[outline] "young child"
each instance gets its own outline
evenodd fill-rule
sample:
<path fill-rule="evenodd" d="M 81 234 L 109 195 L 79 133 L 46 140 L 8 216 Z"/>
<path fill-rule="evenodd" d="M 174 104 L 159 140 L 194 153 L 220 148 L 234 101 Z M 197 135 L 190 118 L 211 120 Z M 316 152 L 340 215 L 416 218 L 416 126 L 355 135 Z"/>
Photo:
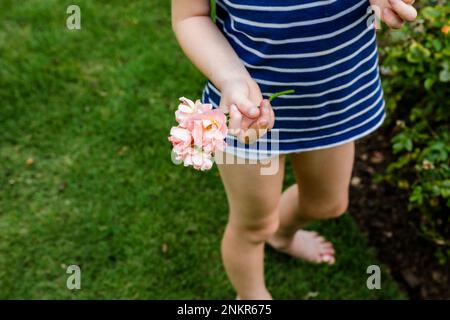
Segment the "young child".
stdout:
<path fill-rule="evenodd" d="M 265 285 L 263 266 L 264 246 L 266 242 L 275 249 L 294 257 L 317 263 L 335 263 L 333 245 L 317 233 L 301 230 L 311 220 L 335 218 L 345 212 L 348 204 L 348 190 L 354 158 L 354 140 L 370 133 L 382 124 L 384 117 L 384 100 L 379 78 L 376 41 L 372 12 L 379 14 L 384 22 L 392 28 L 400 28 L 404 20 L 413 21 L 417 14 L 411 3 L 397 0 L 216 0 L 216 23 L 210 17 L 210 0 L 172 0 L 172 25 L 179 43 L 189 58 L 209 80 L 204 90 L 203 101 L 230 112 L 230 127 L 234 135 L 227 138 L 227 152 L 240 157 L 258 160 L 251 164 L 220 164 L 219 168 L 229 203 L 229 217 L 222 243 L 222 255 L 226 271 L 240 299 L 272 299 Z M 270 149 L 236 144 L 236 140 L 243 141 L 250 129 L 257 129 L 260 133 L 258 141 L 276 145 Z M 297 182 L 282 193 L 285 155 L 290 156 Z M 275 155 L 280 159 L 279 169 L 275 175 L 261 175 L 261 159 Z M 282 96 L 273 101 L 273 106 L 263 97 L 287 89 L 296 90 L 293 94 Z"/>

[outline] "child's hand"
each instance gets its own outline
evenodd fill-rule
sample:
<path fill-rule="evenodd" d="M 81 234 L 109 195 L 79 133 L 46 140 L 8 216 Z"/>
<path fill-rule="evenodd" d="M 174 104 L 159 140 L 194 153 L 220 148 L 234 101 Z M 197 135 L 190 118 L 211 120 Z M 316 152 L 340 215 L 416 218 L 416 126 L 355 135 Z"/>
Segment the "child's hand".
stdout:
<path fill-rule="evenodd" d="M 402 27 L 405 21 L 414 21 L 417 16 L 417 11 L 413 6 L 414 0 L 369 0 L 374 10 L 376 15 L 391 28 L 397 29 Z"/>
<path fill-rule="evenodd" d="M 229 127 L 229 133 L 237 137 L 239 141 L 249 144 L 254 142 L 260 137 L 266 133 L 268 129 L 272 128 L 274 124 L 274 113 L 268 100 L 263 100 L 261 92 L 257 83 L 252 80 L 240 79 L 235 79 L 227 82 L 222 88 L 220 106 L 224 112 L 229 112 L 230 116 Z"/>

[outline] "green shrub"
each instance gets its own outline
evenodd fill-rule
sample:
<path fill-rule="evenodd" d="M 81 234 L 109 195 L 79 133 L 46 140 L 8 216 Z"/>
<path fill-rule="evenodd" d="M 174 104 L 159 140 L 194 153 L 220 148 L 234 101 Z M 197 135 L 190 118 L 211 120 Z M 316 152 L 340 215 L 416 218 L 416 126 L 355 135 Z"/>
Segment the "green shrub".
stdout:
<path fill-rule="evenodd" d="M 450 172 L 448 158 L 450 150 L 449 116 L 450 106 L 450 6 L 446 1 L 434 1 L 428 0 L 422 2 L 417 21 L 406 26 L 399 30 L 384 33 L 380 40 L 384 43 L 380 50 L 381 56 L 381 70 L 388 109 L 389 121 L 393 128 L 392 147 L 395 158 L 388 168 L 385 179 L 409 194 L 409 209 L 417 222 L 417 228 L 421 234 L 438 245 L 438 256 L 441 262 L 449 261 L 450 255 L 450 209 Z"/>

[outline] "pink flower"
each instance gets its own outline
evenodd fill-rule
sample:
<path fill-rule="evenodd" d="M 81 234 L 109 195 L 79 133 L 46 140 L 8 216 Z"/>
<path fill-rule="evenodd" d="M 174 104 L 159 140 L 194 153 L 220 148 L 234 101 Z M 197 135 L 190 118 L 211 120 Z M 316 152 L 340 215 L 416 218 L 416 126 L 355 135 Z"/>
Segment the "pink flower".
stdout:
<path fill-rule="evenodd" d="M 214 153 L 218 150 L 222 150 L 225 148 L 226 144 L 224 140 L 227 134 L 228 130 L 226 123 L 226 117 L 220 109 L 214 109 L 192 117 L 188 123 L 188 129 L 192 130 L 194 145 L 201 148 L 205 151 Z"/>
<path fill-rule="evenodd" d="M 222 150 L 226 147 L 225 138 L 228 131 L 225 114 L 219 109 L 213 109 L 211 104 L 202 104 L 198 99 L 195 103 L 186 98 L 182 97 L 180 105 L 175 113 L 178 126 L 171 128 L 169 140 L 172 144 L 175 155 L 175 159 L 183 161 L 185 166 L 192 166 L 198 170 L 209 170 L 213 163 L 212 158 L 217 150 Z"/>
<path fill-rule="evenodd" d="M 195 168 L 194 169 L 203 171 L 211 169 L 213 164 L 212 157 L 211 153 L 202 151 L 201 149 L 197 148 L 193 147 L 195 148 L 190 148 L 190 152 L 189 153 L 184 159 L 184 166 L 188 166 L 191 165 Z"/>
<path fill-rule="evenodd" d="M 202 104 L 198 99 L 194 104 L 194 102 L 184 97 L 178 98 L 181 102 L 178 107 L 178 110 L 175 112 L 176 120 L 182 127 L 186 127 L 186 123 L 192 116 L 206 112 L 213 109 L 211 104 Z"/>
<path fill-rule="evenodd" d="M 176 160 L 184 160 L 184 159 L 188 153 L 189 155 L 192 142 L 192 136 L 190 131 L 184 128 L 176 127 L 172 127 L 170 131 L 169 141 L 172 143 L 173 149 L 176 155 Z"/>

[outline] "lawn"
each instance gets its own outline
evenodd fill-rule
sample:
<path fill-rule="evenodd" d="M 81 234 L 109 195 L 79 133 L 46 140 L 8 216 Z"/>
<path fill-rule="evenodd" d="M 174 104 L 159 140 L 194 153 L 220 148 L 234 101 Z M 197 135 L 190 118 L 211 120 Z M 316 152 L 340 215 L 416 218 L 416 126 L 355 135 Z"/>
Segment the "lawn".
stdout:
<path fill-rule="evenodd" d="M 67 2 L 54 0 L 1 0 L 0 5 L 0 299 L 21 299 L 234 299 L 234 293 L 226 277 L 220 258 L 219 246 L 227 215 L 226 198 L 216 169 L 202 173 L 172 164 L 167 137 L 179 96 L 199 97 L 205 80 L 190 64 L 176 44 L 170 25 L 170 9 L 168 0 L 134 1 L 76 1 L 81 8 L 81 30 L 68 30 L 65 25 Z M 268 286 L 276 299 L 404 299 L 383 265 L 382 290 L 368 290 L 366 286 L 366 266 L 379 263 L 351 217 L 347 215 L 339 220 L 312 225 L 335 243 L 338 254 L 335 266 L 313 266 L 287 257 L 267 249 L 266 268 Z M 82 290 L 66 289 L 66 267 L 72 264 L 81 266 Z M 288 173 L 286 185 L 294 181 Z"/>

